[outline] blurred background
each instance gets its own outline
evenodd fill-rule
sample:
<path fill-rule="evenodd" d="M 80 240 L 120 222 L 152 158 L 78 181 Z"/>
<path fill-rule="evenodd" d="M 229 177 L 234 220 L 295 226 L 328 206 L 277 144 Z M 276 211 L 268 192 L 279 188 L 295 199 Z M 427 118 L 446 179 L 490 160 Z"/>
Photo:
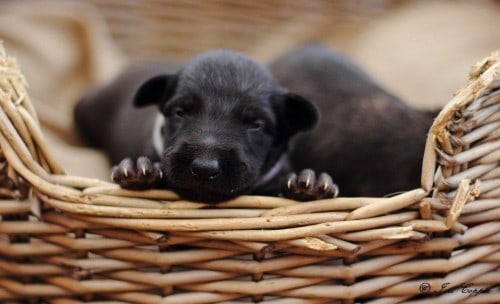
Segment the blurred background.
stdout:
<path fill-rule="evenodd" d="M 444 105 L 460 87 L 467 83 L 469 69 L 474 63 L 500 47 L 500 1 L 490 0 L 456 0 L 429 1 L 423 0 L 260 0 L 247 1 L 231 0 L 90 0 L 74 1 L 66 0 L 24 1 L 4 0 L 0 2 L 0 36 L 9 54 L 17 58 L 30 84 L 30 91 L 44 129 L 56 156 L 69 173 L 104 178 L 108 176 L 107 162 L 100 152 L 82 147 L 72 126 L 72 109 L 79 96 L 89 87 L 109 81 L 130 62 L 165 58 L 179 60 L 185 60 L 198 53 L 215 48 L 229 48 L 245 53 L 264 64 L 294 46 L 311 41 L 319 41 L 348 55 L 384 86 L 416 107 L 434 109 Z"/>

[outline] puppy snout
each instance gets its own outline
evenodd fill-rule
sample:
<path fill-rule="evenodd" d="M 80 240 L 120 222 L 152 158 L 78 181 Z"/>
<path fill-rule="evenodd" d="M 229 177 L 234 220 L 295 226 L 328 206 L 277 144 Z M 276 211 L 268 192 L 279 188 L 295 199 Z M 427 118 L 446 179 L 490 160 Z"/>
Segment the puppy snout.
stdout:
<path fill-rule="evenodd" d="M 198 157 L 193 160 L 190 166 L 190 171 L 193 177 L 205 181 L 211 181 L 216 179 L 220 174 L 221 170 L 219 161 L 215 158 L 209 157 Z"/>

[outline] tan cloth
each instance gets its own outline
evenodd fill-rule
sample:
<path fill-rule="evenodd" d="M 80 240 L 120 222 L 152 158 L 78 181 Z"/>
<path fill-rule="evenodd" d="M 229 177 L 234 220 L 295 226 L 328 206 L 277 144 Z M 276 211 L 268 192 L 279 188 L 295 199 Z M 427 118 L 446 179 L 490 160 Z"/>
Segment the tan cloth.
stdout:
<path fill-rule="evenodd" d="M 379 81 L 395 93 L 418 107 L 427 108 L 434 108 L 438 105 L 444 105 L 456 90 L 467 83 L 469 70 L 473 64 L 500 47 L 500 1 L 407 1 L 405 6 L 389 14 L 382 20 L 378 20 L 350 45 L 350 54 Z"/>
<path fill-rule="evenodd" d="M 88 86 L 109 80 L 123 67 L 126 61 L 125 57 L 114 45 L 98 12 L 92 7 L 80 2 L 56 1 L 14 2 L 10 5 L 5 3 L 0 6 L 0 40 L 3 40 L 8 53 L 17 58 L 29 83 L 29 92 L 36 108 L 53 152 L 63 167 L 71 174 L 108 178 L 107 162 L 101 152 L 69 145 L 77 142 L 72 120 L 72 109 L 79 96 Z"/>
<path fill-rule="evenodd" d="M 429 108 L 446 103 L 458 87 L 466 82 L 468 70 L 471 65 L 500 46 L 500 17 L 500 6 L 492 1 L 406 1 L 392 9 L 387 9 L 382 18 L 352 25 L 343 25 L 348 31 L 343 36 L 335 26 L 335 20 L 318 23 L 317 28 L 304 27 L 299 37 L 287 36 L 287 31 L 277 31 L 274 38 L 256 45 L 252 55 L 264 60 L 310 38 L 336 46 L 351 56 L 382 83 L 416 105 Z M 106 82 L 123 68 L 127 60 L 111 39 L 102 17 L 94 7 L 83 1 L 1 1 L 0 6 L 0 40 L 4 41 L 8 53 L 17 57 L 30 84 L 29 90 L 42 122 L 45 134 L 56 157 L 69 174 L 108 178 L 108 165 L 102 153 L 82 147 L 77 140 L 72 123 L 72 108 L 80 95 L 89 85 Z M 175 22 L 175 20 L 162 20 L 162 22 Z M 289 20 L 292 24 L 298 20 Z"/>

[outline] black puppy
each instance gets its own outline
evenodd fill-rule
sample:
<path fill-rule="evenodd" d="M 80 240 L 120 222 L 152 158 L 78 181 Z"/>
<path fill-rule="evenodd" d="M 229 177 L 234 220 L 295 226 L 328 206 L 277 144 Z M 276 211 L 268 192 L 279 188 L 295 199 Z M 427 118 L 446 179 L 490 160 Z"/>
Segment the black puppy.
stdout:
<path fill-rule="evenodd" d="M 330 176 L 323 173 L 317 176 L 314 171 L 306 169 L 297 176 L 290 173 L 286 154 L 290 140 L 298 132 L 312 129 L 318 121 L 318 110 L 308 101 L 300 96 L 287 91 L 277 84 L 266 69 L 243 55 L 230 51 L 221 50 L 204 53 L 196 57 L 179 69 L 171 65 L 157 64 L 132 68 L 108 86 L 94 91 L 85 96 L 75 109 L 75 121 L 84 136 L 97 146 L 105 149 L 114 164 L 121 162 L 112 169 L 112 179 L 125 188 L 140 189 L 159 187 L 172 189 L 187 199 L 210 202 L 222 201 L 246 193 L 275 195 L 285 188 L 285 196 L 300 199 L 315 199 L 335 196 L 338 191 Z"/>
<path fill-rule="evenodd" d="M 295 49 L 272 63 L 270 67 L 271 72 L 279 84 L 303 96 L 314 103 L 320 110 L 322 118 L 314 130 L 298 135 L 294 140 L 289 152 L 290 162 L 294 171 L 306 168 L 324 171 L 335 177 L 343 196 L 381 196 L 418 187 L 421 168 L 421 162 L 427 133 L 435 114 L 414 109 L 383 89 L 365 73 L 343 56 L 318 45 L 312 44 Z"/>

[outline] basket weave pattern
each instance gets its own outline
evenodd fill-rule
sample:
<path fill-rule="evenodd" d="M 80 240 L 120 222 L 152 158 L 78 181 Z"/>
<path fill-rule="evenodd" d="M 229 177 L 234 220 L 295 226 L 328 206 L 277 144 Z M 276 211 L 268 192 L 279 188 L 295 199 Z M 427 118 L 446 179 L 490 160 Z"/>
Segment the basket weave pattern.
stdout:
<path fill-rule="evenodd" d="M 86 0 L 96 6 L 105 18 L 114 39 L 130 58 L 134 59 L 173 58 L 186 60 L 197 54 L 210 49 L 223 47 L 245 53 L 264 60 L 273 58 L 271 45 L 276 46 L 283 51 L 288 46 L 292 46 L 302 42 L 317 40 L 323 36 L 325 31 L 338 37 L 356 32 L 359 25 L 379 16 L 391 5 L 392 0 L 368 1 L 330 1 L 326 0 L 306 1 L 295 1 L 277 0 L 255 1 L 226 0 L 222 1 L 198 1 L 176 0 L 161 1 L 153 0 L 133 1 L 111 0 Z"/>
<path fill-rule="evenodd" d="M 476 65 L 473 70 L 470 83 L 456 95 L 438 116 L 430 130 L 423 159 L 422 184 L 420 188 L 387 198 L 339 198 L 302 203 L 275 197 L 243 196 L 215 207 L 201 203 L 183 201 L 174 193 L 166 190 L 128 191 L 106 181 L 66 175 L 50 155 L 26 90 L 26 83 L 14 60 L 0 46 L 0 216 L 0 302 L 28 300 L 44 303 L 212 303 L 322 303 L 364 301 L 371 303 L 469 303 L 493 303 L 500 298 L 498 268 L 500 257 L 500 54 L 496 53 Z M 446 282 L 448 289 L 469 284 L 484 291 L 471 296 L 463 292 L 439 292 Z"/>

